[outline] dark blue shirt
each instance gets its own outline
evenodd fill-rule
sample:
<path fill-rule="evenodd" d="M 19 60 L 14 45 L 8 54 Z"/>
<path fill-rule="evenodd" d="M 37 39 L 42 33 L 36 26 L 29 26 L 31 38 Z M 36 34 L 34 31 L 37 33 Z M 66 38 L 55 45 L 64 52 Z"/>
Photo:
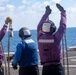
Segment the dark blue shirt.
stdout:
<path fill-rule="evenodd" d="M 38 55 L 37 48 L 35 43 L 32 39 L 28 38 L 30 39 L 25 39 L 23 40 L 19 43 L 18 44 L 16 48 L 16 50 L 12 64 L 13 63 L 15 65 L 19 64 L 20 67 L 25 67 L 34 65 L 38 65 Z"/>

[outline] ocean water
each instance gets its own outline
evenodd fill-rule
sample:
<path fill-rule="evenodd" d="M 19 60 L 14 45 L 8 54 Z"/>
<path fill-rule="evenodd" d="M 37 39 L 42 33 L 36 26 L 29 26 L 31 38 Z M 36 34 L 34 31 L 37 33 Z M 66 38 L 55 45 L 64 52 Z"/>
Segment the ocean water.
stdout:
<path fill-rule="evenodd" d="M 66 37 L 67 47 L 69 47 L 76 46 L 76 28 L 75 27 L 73 28 L 67 28 L 66 31 Z M 18 31 L 14 31 L 13 30 L 14 36 L 10 38 L 10 52 L 15 52 L 16 51 L 16 47 L 18 42 L 21 41 L 21 40 L 18 35 Z M 2 41 L 4 52 L 8 52 L 8 32 L 7 32 Z M 36 30 L 31 30 L 32 36 L 31 37 L 36 43 L 37 46 L 37 34 Z"/>

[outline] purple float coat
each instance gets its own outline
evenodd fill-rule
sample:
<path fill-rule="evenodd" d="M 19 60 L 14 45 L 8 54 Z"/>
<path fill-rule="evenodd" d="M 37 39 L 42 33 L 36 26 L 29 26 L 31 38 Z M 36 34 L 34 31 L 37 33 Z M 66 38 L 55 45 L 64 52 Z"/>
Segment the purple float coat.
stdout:
<path fill-rule="evenodd" d="M 44 22 L 47 18 L 49 15 L 50 14 L 45 13 L 42 17 L 38 25 L 37 30 L 37 34 L 38 46 L 40 57 L 40 59 L 43 65 L 45 66 L 53 64 L 60 64 L 62 61 L 62 56 L 60 43 L 64 33 L 66 29 L 66 11 L 62 11 L 61 14 L 61 16 L 60 25 L 58 29 L 55 33 L 51 35 L 52 34 L 47 34 L 43 32 L 42 32 L 41 28 L 42 30 L 42 26 Z"/>
<path fill-rule="evenodd" d="M 3 28 L 0 30 L 0 40 L 1 42 L 7 30 L 8 26 L 7 24 L 4 24 Z M 3 53 L 1 43 L 0 45 L 0 64 L 4 63 L 3 62 Z"/>

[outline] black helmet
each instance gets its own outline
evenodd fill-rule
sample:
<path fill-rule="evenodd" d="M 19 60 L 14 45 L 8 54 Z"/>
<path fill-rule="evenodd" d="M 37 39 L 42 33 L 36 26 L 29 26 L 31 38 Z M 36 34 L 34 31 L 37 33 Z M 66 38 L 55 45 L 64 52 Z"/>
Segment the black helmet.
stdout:
<path fill-rule="evenodd" d="M 25 27 L 22 27 L 19 31 L 19 37 L 22 38 L 22 37 L 26 38 L 31 36 L 31 33 L 29 29 Z"/>
<path fill-rule="evenodd" d="M 56 31 L 56 27 L 54 23 L 53 23 L 50 19 L 48 23 L 48 21 L 44 22 L 42 26 L 42 30 L 44 33 L 48 33 L 52 34 Z"/>

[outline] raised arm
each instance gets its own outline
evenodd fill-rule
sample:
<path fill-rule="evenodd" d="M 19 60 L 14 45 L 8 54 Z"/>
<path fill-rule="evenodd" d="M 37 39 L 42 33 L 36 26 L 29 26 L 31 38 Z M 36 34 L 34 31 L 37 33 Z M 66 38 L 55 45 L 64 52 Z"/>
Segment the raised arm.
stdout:
<path fill-rule="evenodd" d="M 52 10 L 51 10 L 49 6 L 46 6 L 46 10 L 45 13 L 42 17 L 37 27 L 37 36 L 39 37 L 42 33 L 41 28 L 42 30 L 42 26 L 44 22 L 48 17 L 51 13 Z"/>
<path fill-rule="evenodd" d="M 56 4 L 57 7 L 61 13 L 61 16 L 60 25 L 66 25 L 66 12 L 63 7 L 59 4 Z"/>
<path fill-rule="evenodd" d="M 5 21 L 5 23 L 3 27 L 0 32 L 0 42 L 4 36 L 6 32 L 8 27 L 8 23 L 13 21 L 12 20 L 10 17 L 7 17 Z"/>
<path fill-rule="evenodd" d="M 66 12 L 63 7 L 59 4 L 56 4 L 57 7 L 61 13 L 60 25 L 57 32 L 56 32 L 55 36 L 57 37 L 58 41 L 59 44 L 61 40 L 66 29 Z"/>

